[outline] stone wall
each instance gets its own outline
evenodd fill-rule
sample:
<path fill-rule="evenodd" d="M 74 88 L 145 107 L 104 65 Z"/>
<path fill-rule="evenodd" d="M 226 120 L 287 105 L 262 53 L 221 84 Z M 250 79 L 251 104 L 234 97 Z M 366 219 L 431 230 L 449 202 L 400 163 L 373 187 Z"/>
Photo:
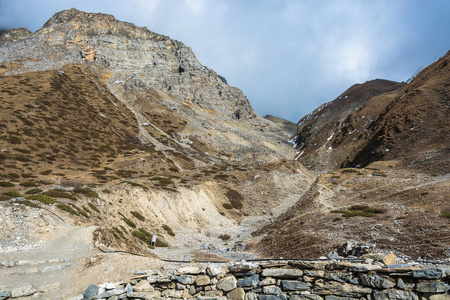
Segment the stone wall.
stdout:
<path fill-rule="evenodd" d="M 337 300 L 352 299 L 385 300 L 422 300 L 450 300 L 449 289 L 450 268 L 431 265 L 426 266 L 409 264 L 399 265 L 384 265 L 380 262 L 366 263 L 354 263 L 334 261 L 303 261 L 275 262 L 257 263 L 244 262 L 231 264 L 210 264 L 204 267 L 188 266 L 162 272 L 136 272 L 136 278 L 127 283 L 92 285 L 81 295 L 74 299 L 188 299 L 249 299 L 272 300 L 276 299 L 315 300 Z"/>

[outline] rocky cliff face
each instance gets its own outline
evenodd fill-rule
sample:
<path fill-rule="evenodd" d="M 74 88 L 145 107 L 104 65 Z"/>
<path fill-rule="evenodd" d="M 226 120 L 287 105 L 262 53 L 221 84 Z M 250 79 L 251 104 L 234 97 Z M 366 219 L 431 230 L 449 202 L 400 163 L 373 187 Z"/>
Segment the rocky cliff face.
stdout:
<path fill-rule="evenodd" d="M 226 80 L 199 62 L 190 48 L 180 42 L 129 23 L 118 21 L 111 15 L 87 13 L 72 9 L 56 13 L 37 33 L 32 33 L 26 29 L 14 29 L 0 36 L 0 74 L 9 75 L 53 69 L 58 70 L 69 64 L 75 65 L 82 64 L 102 82 L 123 103 L 135 114 L 140 128 L 139 137 L 142 142 L 153 144 L 159 149 L 166 147 L 154 136 L 162 134 L 189 153 L 210 156 L 212 160 L 221 159 L 240 161 L 247 159 L 262 161 L 273 161 L 293 155 L 292 149 L 287 142 L 288 134 L 272 123 L 256 115 L 242 91 L 227 84 Z M 168 123 L 173 116 L 185 125 L 169 129 L 156 119 L 156 115 L 162 119 L 166 118 Z"/>
<path fill-rule="evenodd" d="M 255 115 L 247 99 L 239 89 L 229 86 L 226 81 L 212 70 L 200 64 L 191 49 L 180 42 L 125 22 L 118 21 L 111 15 L 87 13 L 72 9 L 56 13 L 35 35 L 26 29 L 13 30 L 3 36 L 0 43 L 0 61 L 3 65 L 18 64 L 7 70 L 6 74 L 10 74 L 48 69 L 57 69 L 69 63 L 89 63 L 108 76 L 108 84 L 113 85 L 121 85 L 132 91 L 150 88 L 169 93 L 185 101 L 194 103 L 205 109 L 214 109 L 239 119 L 254 118 Z"/>

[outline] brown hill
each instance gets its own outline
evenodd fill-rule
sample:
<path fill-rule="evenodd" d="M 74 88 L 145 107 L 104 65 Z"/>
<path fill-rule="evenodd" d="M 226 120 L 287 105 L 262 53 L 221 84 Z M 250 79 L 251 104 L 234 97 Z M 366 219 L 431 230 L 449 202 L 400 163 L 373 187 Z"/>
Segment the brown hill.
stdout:
<path fill-rule="evenodd" d="M 402 166 L 415 168 L 433 174 L 444 174 L 449 172 L 449 138 L 450 134 L 449 119 L 449 68 L 448 63 L 449 53 L 419 73 L 409 85 L 376 80 L 351 88 L 335 100 L 316 110 L 313 114 L 302 119 L 294 139 L 298 147 L 297 159 L 311 169 L 319 172 L 330 171 L 340 167 L 363 167 L 374 161 L 381 160 L 400 160 Z M 347 95 L 350 100 L 355 96 L 355 90 L 365 101 L 343 101 Z"/>
<path fill-rule="evenodd" d="M 448 176 L 435 177 L 410 171 L 390 168 L 389 163 L 375 163 L 364 169 L 344 169 L 321 175 L 306 194 L 288 211 L 254 233 L 258 242 L 255 249 L 270 257 L 305 257 L 316 258 L 329 252 L 348 241 L 364 242 L 385 250 L 408 255 L 415 259 L 429 255 L 444 258 L 450 254 L 450 220 L 442 216 L 449 211 L 448 201 L 450 184 Z"/>
<path fill-rule="evenodd" d="M 342 166 L 365 166 L 371 162 L 379 160 L 400 160 L 402 166 L 414 168 L 432 174 L 445 174 L 450 172 L 450 67 L 449 63 L 450 51 L 446 55 L 419 73 L 409 85 L 405 87 L 373 122 L 369 126 L 366 131 L 361 133 L 356 139 L 365 141 L 349 153 L 347 160 L 343 161 Z M 345 143 L 349 133 L 352 129 L 351 125 L 343 128 L 333 141 L 333 148 Z M 349 120 L 354 120 L 361 117 L 362 111 L 349 116 Z"/>
<path fill-rule="evenodd" d="M 365 117 L 365 123 L 359 124 L 358 130 L 364 131 L 366 125 L 382 111 L 391 100 L 393 94 L 406 84 L 385 80 L 377 79 L 361 84 L 356 84 L 351 87 L 334 100 L 323 105 L 310 114 L 302 118 L 298 123 L 298 128 L 296 133 L 293 138 L 295 144 L 298 152 L 295 158 L 311 169 L 320 172 L 333 170 L 338 167 L 348 154 L 349 149 L 330 151 L 331 142 L 332 138 L 336 135 L 346 123 L 348 116 L 359 110 L 363 107 L 369 106 L 370 110 Z M 369 101 L 372 104 L 366 106 Z"/>
<path fill-rule="evenodd" d="M 334 170 L 320 175 L 307 193 L 288 211 L 254 233 L 261 240 L 255 248 L 269 256 L 284 256 L 317 257 L 317 253 L 325 253 L 350 240 L 369 243 L 387 251 L 398 251 L 414 258 L 426 256 L 445 257 L 450 253 L 450 241 L 448 212 L 450 208 L 448 202 L 449 195 L 450 95 L 449 89 L 450 83 L 449 52 L 417 75 L 411 83 L 402 88 L 370 96 L 358 109 L 349 102 L 350 109 L 339 108 L 337 101 L 315 111 L 313 119 L 304 118 L 306 125 L 300 124 L 296 142 L 306 141 L 300 147 L 299 160 L 315 171 Z M 351 112 L 341 121 L 313 121 L 320 117 L 320 111 L 332 105 L 337 106 L 337 111 Z M 305 134 L 314 132 L 310 141 Z M 316 123 L 321 129 L 312 128 Z M 328 111 L 328 116 L 335 116 Z"/>
<path fill-rule="evenodd" d="M 240 90 L 227 84 L 225 79 L 199 62 L 192 50 L 181 42 L 129 23 L 118 21 L 111 15 L 90 13 L 70 9 L 55 14 L 41 29 L 33 33 L 24 28 L 11 30 L 0 37 L 0 74 L 10 75 L 48 70 L 57 70 L 68 64 L 83 65 L 89 68 L 116 98 L 129 108 L 135 115 L 139 125 L 139 137 L 143 143 L 149 143 L 162 149 L 166 146 L 152 136 L 161 134 L 173 144 L 211 160 L 241 161 L 249 158 L 263 162 L 271 162 L 291 156 L 294 151 L 287 141 L 288 134 L 280 131 L 278 126 L 256 115 L 247 99 Z M 184 125 L 178 127 L 177 122 L 167 127 L 173 115 Z M 155 114 L 160 118 L 168 118 L 165 123 L 153 120 Z M 159 109 L 153 110 L 153 104 L 158 105 Z M 158 101 L 152 101 L 157 93 Z"/>
<path fill-rule="evenodd" d="M 0 94 L 1 112 L 0 133 L 2 138 L 0 142 L 3 180 L 28 181 L 33 178 L 41 177 L 44 172 L 52 178 L 57 173 L 64 178 L 66 175 L 60 173 L 75 173 L 90 168 L 99 168 L 107 165 L 111 166 L 133 152 L 139 150 L 148 153 L 146 160 L 156 168 L 176 168 L 175 163 L 160 151 L 156 151 L 154 146 L 150 144 L 143 145 L 137 136 L 139 132 L 138 123 L 134 114 L 111 93 L 96 75 L 83 66 L 68 65 L 61 70 L 5 76 L 0 76 L 1 89 Z M 106 175 L 99 176 L 105 183 L 109 180 Z M 162 120 L 154 116 L 154 121 Z"/>

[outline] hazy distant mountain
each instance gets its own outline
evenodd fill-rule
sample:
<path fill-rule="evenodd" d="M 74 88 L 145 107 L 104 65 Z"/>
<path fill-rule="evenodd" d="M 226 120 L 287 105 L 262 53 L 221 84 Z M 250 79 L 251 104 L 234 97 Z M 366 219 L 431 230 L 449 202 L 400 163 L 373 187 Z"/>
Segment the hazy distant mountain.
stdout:
<path fill-rule="evenodd" d="M 296 132 L 297 128 L 297 125 L 294 123 L 285 119 L 270 115 L 265 115 L 264 118 L 273 122 L 289 134 L 292 135 Z"/>

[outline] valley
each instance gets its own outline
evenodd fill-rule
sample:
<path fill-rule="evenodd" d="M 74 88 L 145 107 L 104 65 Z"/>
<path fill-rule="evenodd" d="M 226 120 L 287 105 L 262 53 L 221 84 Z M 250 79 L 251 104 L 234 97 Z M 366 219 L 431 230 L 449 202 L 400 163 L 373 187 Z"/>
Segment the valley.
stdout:
<path fill-rule="evenodd" d="M 0 293 L 14 292 L 31 299 L 76 299 L 91 284 L 128 282 L 145 270 L 164 272 L 177 270 L 188 263 L 206 268 L 204 261 L 235 262 L 258 259 L 331 259 L 332 253 L 345 243 L 363 243 L 377 257 L 395 253 L 394 263 L 403 264 L 423 258 L 448 262 L 450 255 L 450 182 L 449 178 L 450 108 L 448 53 L 418 74 L 409 84 L 378 79 L 353 86 L 336 98 L 295 123 L 268 115 L 263 118 L 256 114 L 242 91 L 229 85 L 225 79 L 199 62 L 190 48 L 180 42 L 135 25 L 117 20 L 111 15 L 88 13 L 72 9 L 57 13 L 35 34 L 23 28 L 9 31 L 0 35 L 0 220 Z M 194 289 L 189 297 L 205 297 L 207 291 Z M 373 263 L 383 261 L 365 257 Z"/>

